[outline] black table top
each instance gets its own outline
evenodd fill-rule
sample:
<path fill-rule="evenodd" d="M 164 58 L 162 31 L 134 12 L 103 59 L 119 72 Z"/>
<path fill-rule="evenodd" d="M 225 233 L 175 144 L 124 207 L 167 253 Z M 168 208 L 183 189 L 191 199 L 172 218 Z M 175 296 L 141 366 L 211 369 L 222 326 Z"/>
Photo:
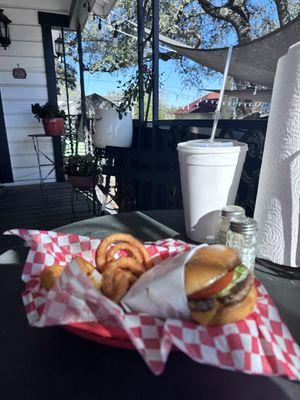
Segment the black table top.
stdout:
<path fill-rule="evenodd" d="M 193 399 L 197 398 L 216 399 L 295 399 L 300 398 L 300 384 L 279 377 L 275 378 L 249 375 L 197 364 L 182 353 L 176 352 L 170 355 L 165 372 L 160 376 L 154 376 L 136 351 L 116 349 L 85 340 L 68 332 L 61 327 L 40 328 L 32 328 L 28 325 L 21 298 L 23 284 L 20 279 L 22 269 L 20 265 L 13 264 L 14 260 L 10 252 L 10 259 L 0 256 L 0 262 L 6 259 L 6 265 L 0 265 L 0 304 L 1 308 L 0 329 L 0 375 L 1 379 L 0 392 L 0 400 L 31 399 L 117 399 L 121 398 L 136 399 Z M 62 231 L 90 235 L 96 237 L 102 237 L 117 230 L 127 231 L 145 240 L 156 239 L 163 237 L 178 236 L 183 230 L 182 213 L 176 211 L 164 212 L 131 213 L 88 220 L 61 228 Z M 300 291 L 297 287 L 298 298 L 295 294 L 284 303 L 288 314 L 290 303 L 300 297 Z M 299 314 L 295 314 L 291 306 L 293 318 L 299 318 L 293 328 L 295 332 L 300 322 Z M 289 292 L 287 283 L 285 289 L 282 285 L 283 278 L 278 278 L 282 293 Z M 275 286 L 274 281 L 269 283 L 270 287 Z M 265 278 L 264 285 L 269 280 Z"/>

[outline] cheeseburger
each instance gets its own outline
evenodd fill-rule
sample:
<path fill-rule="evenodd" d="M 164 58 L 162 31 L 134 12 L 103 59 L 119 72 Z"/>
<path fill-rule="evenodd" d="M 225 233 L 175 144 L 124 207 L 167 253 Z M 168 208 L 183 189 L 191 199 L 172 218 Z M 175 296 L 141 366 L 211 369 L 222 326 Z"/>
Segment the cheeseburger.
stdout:
<path fill-rule="evenodd" d="M 198 249 L 187 263 L 185 267 L 185 287 L 192 320 L 203 325 L 224 324 L 241 320 L 247 316 L 253 311 L 256 300 L 256 290 L 254 286 L 254 276 L 247 268 L 242 265 L 241 260 L 237 251 L 231 248 L 220 245 L 214 245 Z"/>

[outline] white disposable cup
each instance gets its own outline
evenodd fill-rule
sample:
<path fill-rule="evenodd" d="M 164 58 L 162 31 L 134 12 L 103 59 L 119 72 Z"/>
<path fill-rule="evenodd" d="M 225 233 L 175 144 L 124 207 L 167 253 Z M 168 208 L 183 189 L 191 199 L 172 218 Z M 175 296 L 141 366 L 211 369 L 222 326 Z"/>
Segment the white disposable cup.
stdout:
<path fill-rule="evenodd" d="M 215 242 L 217 220 L 220 209 L 226 205 L 234 204 L 248 147 L 247 144 L 235 141 L 223 140 L 217 140 L 212 144 L 208 144 L 207 140 L 193 140 L 185 142 L 178 143 L 177 149 L 179 157 L 181 181 L 184 212 L 186 233 L 189 238 L 197 242 L 202 242 L 211 243 Z"/>

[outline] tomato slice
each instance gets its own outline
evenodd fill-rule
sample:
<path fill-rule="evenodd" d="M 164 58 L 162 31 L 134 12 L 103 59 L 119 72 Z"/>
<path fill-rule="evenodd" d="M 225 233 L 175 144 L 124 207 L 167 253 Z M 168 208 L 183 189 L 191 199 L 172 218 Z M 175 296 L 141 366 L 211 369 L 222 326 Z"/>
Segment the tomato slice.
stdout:
<path fill-rule="evenodd" d="M 201 291 L 196 292 L 189 296 L 190 301 L 191 300 L 199 300 L 206 299 L 218 293 L 226 287 L 231 281 L 233 277 L 234 273 L 234 269 L 230 271 L 224 276 L 214 283 L 208 287 L 200 290 Z"/>

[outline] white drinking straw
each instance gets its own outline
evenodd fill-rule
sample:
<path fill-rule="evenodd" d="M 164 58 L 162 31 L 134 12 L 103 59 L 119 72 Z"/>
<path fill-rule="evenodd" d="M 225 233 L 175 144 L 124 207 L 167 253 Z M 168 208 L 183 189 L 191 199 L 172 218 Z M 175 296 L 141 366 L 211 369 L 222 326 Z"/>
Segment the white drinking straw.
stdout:
<path fill-rule="evenodd" d="M 211 136 L 209 140 L 209 143 L 213 143 L 214 141 L 217 127 L 220 116 L 223 99 L 226 83 L 229 69 L 232 52 L 233 46 L 229 46 L 226 60 L 224 72 L 222 85 L 219 98 L 217 107 L 214 116 L 214 121 L 211 133 Z"/>

